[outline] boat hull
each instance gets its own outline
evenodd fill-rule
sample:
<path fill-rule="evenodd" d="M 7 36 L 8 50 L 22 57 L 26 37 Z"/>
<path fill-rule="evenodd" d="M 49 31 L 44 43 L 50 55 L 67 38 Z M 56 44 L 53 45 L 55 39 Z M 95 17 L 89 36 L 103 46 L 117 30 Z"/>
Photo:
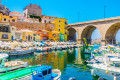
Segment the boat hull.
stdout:
<path fill-rule="evenodd" d="M 32 53 L 36 50 L 34 49 L 29 49 L 31 50 L 27 50 L 17 51 L 4 51 L 1 53 L 6 53 L 11 56 L 12 55 L 22 55 Z"/>
<path fill-rule="evenodd" d="M 116 73 L 111 71 L 107 72 L 105 71 L 107 70 L 97 68 L 93 68 L 91 71 L 92 76 L 93 75 L 96 75 L 101 77 L 107 80 L 114 80 L 115 77 L 118 79 L 116 80 L 120 80 L 120 73 Z"/>
<path fill-rule="evenodd" d="M 22 68 L 28 67 L 29 66 L 27 62 L 22 65 L 15 66 L 11 67 L 0 67 L 0 73 L 3 73 L 16 70 Z"/>

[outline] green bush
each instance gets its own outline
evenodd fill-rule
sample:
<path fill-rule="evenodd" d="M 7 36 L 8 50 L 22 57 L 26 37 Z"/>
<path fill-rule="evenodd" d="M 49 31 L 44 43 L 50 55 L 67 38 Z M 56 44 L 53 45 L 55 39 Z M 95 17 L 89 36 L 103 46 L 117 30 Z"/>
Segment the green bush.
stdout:
<path fill-rule="evenodd" d="M 30 15 L 30 18 L 34 18 L 39 19 L 39 23 L 41 21 L 41 17 L 36 15 Z"/>
<path fill-rule="evenodd" d="M 3 13 L 1 10 L 0 13 L 4 14 Z"/>

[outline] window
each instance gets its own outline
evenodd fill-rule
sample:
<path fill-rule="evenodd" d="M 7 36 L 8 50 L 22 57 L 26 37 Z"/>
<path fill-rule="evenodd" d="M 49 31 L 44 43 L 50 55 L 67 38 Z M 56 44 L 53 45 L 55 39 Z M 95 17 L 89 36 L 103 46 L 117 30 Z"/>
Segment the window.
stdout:
<path fill-rule="evenodd" d="M 6 26 L 5 32 L 10 32 L 8 30 L 10 29 L 7 27 Z"/>
<path fill-rule="evenodd" d="M 36 36 L 36 34 L 33 35 Z"/>
<path fill-rule="evenodd" d="M 61 22 L 61 20 L 58 21 Z"/>
<path fill-rule="evenodd" d="M 6 18 L 4 18 L 4 21 L 6 21 Z"/>
<path fill-rule="evenodd" d="M 58 36 L 59 37 L 60 37 L 59 33 Z"/>
<path fill-rule="evenodd" d="M 67 29 L 67 26 L 65 24 L 65 29 Z"/>
<path fill-rule="evenodd" d="M 43 22 L 46 23 L 46 20 Z"/>
<path fill-rule="evenodd" d="M 26 38 L 27 40 L 27 35 Z"/>
<path fill-rule="evenodd" d="M 65 31 L 65 34 L 67 34 L 67 31 Z"/>
<path fill-rule="evenodd" d="M 51 17 L 48 18 L 51 19 Z"/>
<path fill-rule="evenodd" d="M 8 39 L 8 34 L 2 34 L 2 39 Z"/>
<path fill-rule="evenodd" d="M 12 19 L 12 22 L 15 22 L 15 19 Z"/>
<path fill-rule="evenodd" d="M 60 25 L 59 26 L 60 28 Z"/>
<path fill-rule="evenodd" d="M 14 30 L 14 28 L 11 29 Z"/>
<path fill-rule="evenodd" d="M 56 37 L 56 34 L 53 34 L 54 37 Z"/>
<path fill-rule="evenodd" d="M 51 21 L 48 22 L 51 23 Z"/>
<path fill-rule="evenodd" d="M 58 29 L 59 31 L 61 30 L 59 29 Z"/>
<path fill-rule="evenodd" d="M 13 18 L 11 15 L 10 18 Z"/>
<path fill-rule="evenodd" d="M 68 24 L 66 20 L 65 23 L 66 24 Z"/>
<path fill-rule="evenodd" d="M 44 34 L 47 34 L 47 32 L 44 32 Z"/>

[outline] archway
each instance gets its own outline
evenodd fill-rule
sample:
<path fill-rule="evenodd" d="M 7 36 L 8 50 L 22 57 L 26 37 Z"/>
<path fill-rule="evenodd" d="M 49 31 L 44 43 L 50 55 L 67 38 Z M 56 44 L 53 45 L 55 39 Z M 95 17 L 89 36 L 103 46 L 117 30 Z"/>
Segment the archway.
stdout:
<path fill-rule="evenodd" d="M 68 29 L 69 35 L 68 36 L 68 40 L 72 41 L 76 41 L 77 39 L 76 40 L 77 36 L 77 33 L 75 29 L 71 27 Z"/>
<path fill-rule="evenodd" d="M 81 36 L 82 42 L 83 45 L 84 43 L 83 38 L 86 38 L 87 39 L 87 43 L 90 44 L 91 44 L 92 40 L 91 35 L 92 37 L 92 33 L 97 29 L 99 31 L 95 26 L 91 25 L 90 25 L 86 27 L 85 27 L 82 32 Z M 99 35 L 94 35 L 97 36 Z M 100 34 L 100 32 L 98 33 Z M 100 37 L 101 37 L 102 36 L 100 36 Z"/>
<path fill-rule="evenodd" d="M 120 28 L 120 22 L 114 24 L 111 26 L 110 26 L 105 35 L 106 44 L 116 44 L 116 35 L 118 31 Z"/>

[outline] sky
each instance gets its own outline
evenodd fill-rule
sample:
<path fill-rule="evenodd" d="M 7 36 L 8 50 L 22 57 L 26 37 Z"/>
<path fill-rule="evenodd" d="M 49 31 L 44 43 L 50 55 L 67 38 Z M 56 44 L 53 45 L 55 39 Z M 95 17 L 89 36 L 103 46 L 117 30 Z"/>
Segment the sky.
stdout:
<path fill-rule="evenodd" d="M 23 13 L 23 9 L 28 5 L 31 3 L 32 4 L 36 4 L 41 6 L 42 8 L 42 14 L 45 15 L 57 17 L 64 18 L 68 19 L 68 22 L 69 24 L 74 23 L 88 21 L 100 19 L 103 19 L 104 17 L 104 6 L 106 6 L 106 11 L 105 9 L 106 14 L 106 18 L 114 17 L 119 16 L 120 16 L 120 0 L 1 0 L 1 3 L 7 6 L 10 10 L 11 11 L 17 11 Z M 95 38 L 95 36 L 92 37 Z M 94 31 L 97 32 L 99 31 Z M 98 32 L 97 34 L 99 34 Z M 120 34 L 120 31 L 119 32 Z"/>

